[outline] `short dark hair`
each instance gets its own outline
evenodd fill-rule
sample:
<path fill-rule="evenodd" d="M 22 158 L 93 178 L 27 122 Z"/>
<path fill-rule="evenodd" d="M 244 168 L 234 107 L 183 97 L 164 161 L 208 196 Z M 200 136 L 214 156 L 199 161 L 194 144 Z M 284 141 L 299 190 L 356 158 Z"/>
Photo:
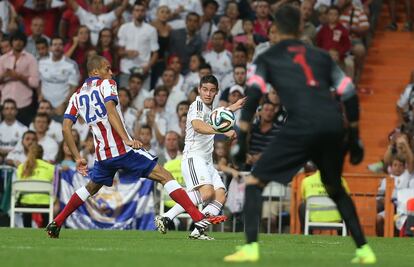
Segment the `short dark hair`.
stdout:
<path fill-rule="evenodd" d="M 207 76 L 203 76 L 200 80 L 200 84 L 199 82 L 200 88 L 203 84 L 207 83 L 210 83 L 215 85 L 218 91 L 218 82 L 217 78 L 213 75 L 205 75 Z"/>
<path fill-rule="evenodd" d="M 203 1 L 203 5 L 202 3 L 203 8 L 205 8 L 209 5 L 214 5 L 216 9 L 216 11 L 219 7 L 219 3 L 218 5 L 217 1 L 213 0 L 207 0 Z"/>
<path fill-rule="evenodd" d="M 233 72 L 234 72 L 236 68 L 243 68 L 244 70 L 248 70 L 247 69 L 246 65 L 242 64 L 238 64 L 233 67 Z"/>
<path fill-rule="evenodd" d="M 224 39 L 226 39 L 226 33 L 225 32 L 221 30 L 218 30 L 214 32 L 213 35 L 213 36 L 219 34 L 221 34 Z"/>
<path fill-rule="evenodd" d="M 144 81 L 144 76 L 142 74 L 138 73 L 135 73 L 131 74 L 128 80 L 129 81 L 130 81 L 134 78 L 141 79 L 139 80 Z"/>
<path fill-rule="evenodd" d="M 39 105 L 42 103 L 48 103 L 51 108 L 53 107 L 50 101 L 46 99 L 43 99 L 39 101 Z"/>
<path fill-rule="evenodd" d="M 210 69 L 208 70 L 212 71 L 212 68 L 210 64 L 208 63 L 202 63 L 201 65 L 200 63 L 199 70 L 204 69 Z"/>
<path fill-rule="evenodd" d="M 25 47 L 27 43 L 27 37 L 24 33 L 20 31 L 16 31 L 15 33 L 11 34 L 10 39 L 11 44 L 14 40 L 19 40 L 23 41 Z"/>
<path fill-rule="evenodd" d="M 33 120 L 33 122 L 34 122 L 36 118 L 46 118 L 48 123 L 52 122 L 51 121 L 51 119 L 48 114 L 39 112 L 37 113 L 36 114 Z"/>
<path fill-rule="evenodd" d="M 5 104 L 9 103 L 13 104 L 15 108 L 17 108 L 17 104 L 15 100 L 10 98 L 6 98 L 8 99 L 5 99 L 3 103 L 3 108 Z"/>
<path fill-rule="evenodd" d="M 147 125 L 149 124 L 145 124 L 139 127 L 141 128 L 139 128 L 140 130 L 144 129 L 148 129 L 152 135 L 152 130 L 151 126 Z"/>
<path fill-rule="evenodd" d="M 182 100 L 184 101 L 179 102 L 176 107 L 176 112 L 178 112 L 178 108 L 183 105 L 191 106 L 190 105 L 190 103 L 186 100 Z"/>
<path fill-rule="evenodd" d="M 48 39 L 43 38 L 45 37 L 41 37 L 39 38 L 35 41 L 35 45 L 41 44 L 45 44 L 47 48 L 48 46 L 49 48 L 49 44 L 47 40 Z"/>
<path fill-rule="evenodd" d="M 274 17 L 274 21 L 280 33 L 290 35 L 299 35 L 300 29 L 300 24 L 301 22 L 300 17 L 300 13 L 299 9 L 288 4 L 284 4 L 286 5 L 283 5 L 275 12 Z"/>
<path fill-rule="evenodd" d="M 124 87 L 122 87 L 118 89 L 118 96 L 120 92 L 125 92 L 130 101 L 132 100 L 132 97 L 130 91 Z"/>
<path fill-rule="evenodd" d="M 51 43 L 55 40 L 61 40 L 64 44 L 64 39 L 62 37 L 58 36 L 54 36 L 53 38 L 52 36 L 50 43 L 53 44 Z"/>
<path fill-rule="evenodd" d="M 167 97 L 169 95 L 169 91 L 167 87 L 163 85 L 161 85 L 157 87 L 154 90 L 154 96 L 158 95 L 159 93 L 163 91 L 167 93 Z"/>
<path fill-rule="evenodd" d="M 25 131 L 22 137 L 23 140 L 27 134 L 32 134 L 36 136 L 37 136 L 35 131 L 31 130 L 27 130 L 26 133 Z"/>
<path fill-rule="evenodd" d="M 186 22 L 190 16 L 194 16 L 198 18 L 199 20 L 200 16 L 198 13 L 194 12 L 189 12 L 186 16 Z"/>
<path fill-rule="evenodd" d="M 134 7 L 135 5 L 144 6 L 146 9 L 146 7 L 145 3 L 141 0 L 136 0 L 133 5 Z"/>
<path fill-rule="evenodd" d="M 238 52 L 242 52 L 247 55 L 248 53 L 247 47 L 242 43 L 238 43 L 236 47 L 234 48 L 233 53 Z"/>
<path fill-rule="evenodd" d="M 101 65 L 103 61 L 107 61 L 108 60 L 104 57 L 97 55 L 93 55 L 95 56 L 90 57 L 87 62 L 87 68 L 88 74 L 92 72 L 93 70 L 101 68 Z"/>

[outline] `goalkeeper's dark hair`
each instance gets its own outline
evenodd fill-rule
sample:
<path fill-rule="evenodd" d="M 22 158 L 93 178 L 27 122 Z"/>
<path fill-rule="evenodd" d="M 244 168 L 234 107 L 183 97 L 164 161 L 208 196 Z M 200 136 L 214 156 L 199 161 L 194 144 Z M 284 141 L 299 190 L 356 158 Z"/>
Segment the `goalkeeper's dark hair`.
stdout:
<path fill-rule="evenodd" d="M 300 26 L 301 22 L 300 15 L 300 11 L 299 9 L 288 4 L 285 4 L 276 11 L 274 15 L 274 22 L 277 26 L 278 30 L 281 34 L 298 36 L 300 32 Z"/>
<path fill-rule="evenodd" d="M 207 75 L 203 77 L 200 80 L 200 88 L 203 84 L 208 83 L 210 83 L 215 85 L 218 91 L 218 82 L 217 78 L 213 75 Z"/>

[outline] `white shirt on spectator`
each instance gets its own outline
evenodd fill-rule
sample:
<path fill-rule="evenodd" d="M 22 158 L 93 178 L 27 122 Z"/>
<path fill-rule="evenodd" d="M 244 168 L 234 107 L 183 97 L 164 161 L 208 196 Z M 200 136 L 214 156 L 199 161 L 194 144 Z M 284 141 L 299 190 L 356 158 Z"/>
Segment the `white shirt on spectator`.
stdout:
<path fill-rule="evenodd" d="M 2 26 L 1 31 L 4 33 L 8 33 L 8 29 L 7 29 L 10 19 L 10 11 L 12 7 L 12 6 L 8 0 L 5 0 L 0 2 L 0 17 L 2 21 Z"/>
<path fill-rule="evenodd" d="M 231 53 L 226 50 L 221 51 L 223 52 L 218 53 L 212 50 L 204 54 L 204 57 L 207 63 L 211 64 L 213 74 L 214 74 L 219 81 L 221 81 L 227 74 L 232 72 L 232 57 Z"/>
<path fill-rule="evenodd" d="M 10 160 L 14 162 L 17 161 L 21 163 L 25 162 L 27 158 L 26 154 L 24 153 L 24 149 L 22 144 L 19 142 L 12 151 L 9 152 L 6 157 L 6 160 Z"/>
<path fill-rule="evenodd" d="M 46 135 L 55 140 L 57 144 L 63 141 L 62 128 L 62 124 L 56 121 L 52 120 L 50 121 L 49 127 L 46 133 Z M 32 130 L 35 131 L 33 123 L 31 123 L 29 127 L 31 131 Z"/>
<path fill-rule="evenodd" d="M 164 111 L 162 112 L 157 112 L 155 116 L 155 124 L 157 124 L 159 131 L 164 137 L 168 129 L 169 121 L 169 114 L 168 114 Z M 161 149 L 161 145 L 157 142 L 155 130 L 153 127 L 152 132 L 151 147 L 154 151 L 158 151 Z M 144 125 L 147 124 L 147 113 L 151 110 L 147 109 L 149 110 L 144 110 L 139 120 L 140 125 Z"/>
<path fill-rule="evenodd" d="M 115 11 L 113 11 L 106 13 L 98 15 L 94 15 L 93 13 L 87 11 L 80 6 L 79 6 L 75 13 L 78 17 L 81 25 L 86 25 L 91 32 L 91 41 L 93 45 L 96 45 L 98 40 L 99 34 L 100 31 L 105 28 L 111 28 L 112 24 L 116 19 L 116 16 Z"/>
<path fill-rule="evenodd" d="M 47 161 L 52 161 L 52 162 L 56 160 L 56 158 L 58 151 L 59 147 L 57 142 L 52 138 L 47 135 L 45 135 L 42 139 L 38 140 L 38 142 L 42 147 L 44 152 L 43 155 L 43 159 Z"/>
<path fill-rule="evenodd" d="M 200 0 L 160 0 L 158 6 L 162 6 L 165 5 L 169 7 L 171 11 L 172 12 L 173 12 L 179 8 L 179 6 L 181 6 L 185 9 L 181 12 L 179 17 L 173 20 L 168 22 L 168 23 L 173 29 L 177 29 L 184 28 L 185 26 L 185 19 L 188 13 L 190 12 L 194 12 L 200 15 L 200 17 L 203 13 L 201 2 Z"/>
<path fill-rule="evenodd" d="M 133 136 L 134 134 L 134 125 L 137 118 L 137 110 L 134 108 L 128 107 L 126 111 L 123 114 L 124 122 L 126 129 L 130 136 Z"/>
<path fill-rule="evenodd" d="M 138 51 L 138 56 L 132 59 L 128 58 L 122 58 L 120 64 L 120 68 L 121 72 L 126 74 L 130 74 L 130 69 L 134 67 L 142 67 L 148 64 L 150 60 L 152 52 L 155 52 L 159 49 L 157 32 L 154 27 L 144 22 L 140 26 L 136 26 L 134 22 L 130 22 L 122 25 L 118 32 L 118 43 L 120 47 L 123 47 L 127 50 L 133 50 Z"/>
<path fill-rule="evenodd" d="M 397 102 L 397 106 L 403 109 L 405 109 L 409 103 L 410 97 L 410 95 L 414 88 L 414 84 L 408 84 L 405 88 L 403 92 L 400 96 L 399 100 Z"/>
<path fill-rule="evenodd" d="M 78 86 L 80 77 L 78 66 L 76 62 L 64 56 L 60 60 L 54 61 L 51 57 L 39 60 L 39 68 L 41 83 L 42 81 L 41 87 L 44 98 L 51 102 L 53 107 L 57 107 L 63 103 L 70 92 L 70 86 Z"/>
<path fill-rule="evenodd" d="M 234 75 L 232 71 L 231 73 L 229 73 L 220 81 L 219 82 L 219 86 L 220 92 L 221 92 L 227 88 L 230 87 L 235 84 Z"/>
<path fill-rule="evenodd" d="M 183 90 L 186 92 L 187 96 L 191 90 L 193 90 L 194 87 L 198 87 L 199 85 L 200 79 L 199 72 L 190 72 L 184 77 L 184 81 Z"/>
<path fill-rule="evenodd" d="M 27 127 L 19 122 L 20 121 L 15 120 L 13 124 L 9 125 L 4 121 L 0 123 L 0 148 L 2 149 L 9 150 L 13 150 L 22 138 L 23 134 L 27 131 Z"/>
<path fill-rule="evenodd" d="M 144 107 L 144 101 L 148 98 L 152 98 L 153 96 L 153 91 L 148 91 L 142 88 L 139 92 L 137 96 L 132 100 L 132 104 L 131 106 L 135 108 L 135 109 L 139 111 L 143 109 Z"/>
<path fill-rule="evenodd" d="M 392 194 L 392 198 L 395 199 L 397 196 L 397 191 L 406 188 L 408 188 L 410 183 L 410 180 L 412 180 L 412 177 L 408 170 L 405 170 L 400 176 L 390 175 L 394 180 L 394 186 L 395 186 Z M 387 180 L 383 179 L 378 190 L 380 194 L 385 194 L 386 186 L 386 181 Z"/>
<path fill-rule="evenodd" d="M 90 130 L 88 125 L 85 122 L 81 123 L 80 122 L 79 118 L 74 125 L 72 129 L 75 129 L 78 133 L 80 137 L 80 141 L 83 142 L 85 141 Z"/>

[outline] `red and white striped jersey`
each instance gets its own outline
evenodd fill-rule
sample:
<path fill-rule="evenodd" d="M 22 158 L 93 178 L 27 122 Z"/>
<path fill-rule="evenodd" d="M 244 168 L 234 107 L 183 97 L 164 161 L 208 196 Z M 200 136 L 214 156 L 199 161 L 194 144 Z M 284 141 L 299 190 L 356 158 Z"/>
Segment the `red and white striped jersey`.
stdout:
<path fill-rule="evenodd" d="M 94 138 L 95 150 L 97 160 L 99 161 L 116 157 L 124 154 L 133 149 L 125 144 L 120 136 L 111 125 L 109 121 L 106 108 L 105 103 L 109 101 L 115 101 L 117 104 L 116 108 L 125 130 L 125 124 L 119 104 L 118 97 L 117 86 L 115 81 L 110 79 L 101 79 L 97 77 L 89 77 L 84 83 L 72 96 L 63 118 L 71 119 L 75 123 L 78 116 L 81 116 L 92 130 Z"/>

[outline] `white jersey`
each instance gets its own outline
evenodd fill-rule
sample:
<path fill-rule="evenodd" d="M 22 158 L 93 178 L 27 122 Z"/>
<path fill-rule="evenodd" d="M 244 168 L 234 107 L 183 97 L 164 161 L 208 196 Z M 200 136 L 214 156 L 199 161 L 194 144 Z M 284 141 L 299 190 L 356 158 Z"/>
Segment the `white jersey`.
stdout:
<path fill-rule="evenodd" d="M 126 129 L 119 103 L 116 81 L 109 79 L 102 79 L 95 77 L 90 77 L 85 82 L 72 96 L 64 116 L 67 119 L 71 119 L 74 123 L 79 115 L 80 115 L 92 130 L 94 138 L 96 157 L 98 161 L 113 158 L 124 154 L 133 149 L 125 144 L 120 136 L 111 125 L 109 121 L 106 108 L 104 103 L 111 101 L 116 102 L 116 107 L 118 114 L 121 118 L 124 129 Z"/>
<path fill-rule="evenodd" d="M 206 52 L 203 56 L 206 62 L 210 64 L 211 65 L 214 76 L 216 76 L 219 81 L 222 81 L 225 76 L 230 73 L 232 73 L 233 68 L 232 63 L 232 54 L 226 50 L 221 51 L 223 52 L 218 53 L 214 51 Z"/>
<path fill-rule="evenodd" d="M 202 134 L 198 133 L 193 129 L 192 122 L 194 120 L 201 120 L 207 123 L 209 122 L 209 117 L 212 110 L 210 107 L 204 104 L 199 96 L 198 96 L 194 102 L 190 106 L 187 116 L 186 128 L 185 145 L 183 153 L 183 159 L 191 158 L 193 156 L 197 156 L 202 158 L 208 162 L 212 162 L 212 154 L 214 147 L 214 134 Z"/>
<path fill-rule="evenodd" d="M 12 150 L 18 143 L 22 138 L 23 134 L 27 131 L 27 127 L 19 122 L 20 121 L 14 120 L 13 124 L 9 125 L 4 121 L 0 123 L 0 148 L 3 149 L 8 150 Z"/>

